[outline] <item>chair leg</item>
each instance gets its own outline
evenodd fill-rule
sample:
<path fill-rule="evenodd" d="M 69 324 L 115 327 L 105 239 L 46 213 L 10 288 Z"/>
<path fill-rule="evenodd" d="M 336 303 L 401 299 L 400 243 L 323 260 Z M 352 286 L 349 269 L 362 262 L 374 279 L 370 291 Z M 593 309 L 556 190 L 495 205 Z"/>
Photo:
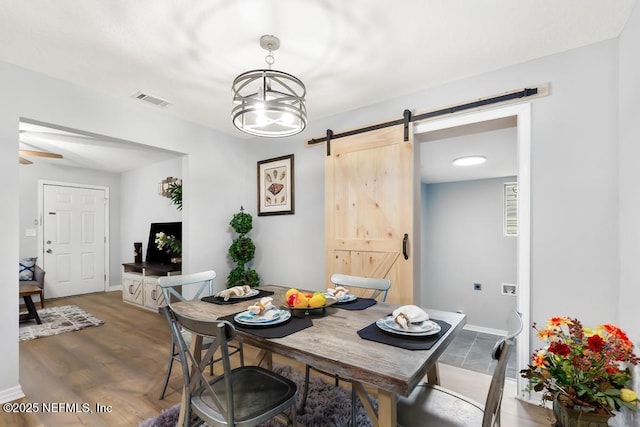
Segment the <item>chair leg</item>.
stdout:
<path fill-rule="evenodd" d="M 305 369 L 305 377 L 303 386 L 304 388 L 302 401 L 300 407 L 297 411 L 301 414 L 304 414 L 305 412 L 306 403 L 308 395 L 309 388 L 310 372 L 310 366 L 306 364 Z"/>
<path fill-rule="evenodd" d="M 161 392 L 159 398 L 159 400 L 163 400 L 165 395 L 166 389 L 167 388 L 172 369 L 172 367 L 174 360 L 176 348 L 175 344 L 172 341 L 171 351 L 169 357 L 168 366 L 165 378 L 163 384 Z"/>
<path fill-rule="evenodd" d="M 240 366 L 243 367 L 244 367 L 244 360 L 243 343 L 241 342 L 239 342 L 239 350 Z"/>
<path fill-rule="evenodd" d="M 290 412 L 291 420 L 291 426 L 293 427 L 297 427 L 297 410 L 295 402 L 294 403 L 291 408 Z"/>
<path fill-rule="evenodd" d="M 42 289 L 39 294 L 39 296 L 41 304 L 41 308 L 43 309 L 45 308 L 44 301 L 44 293 Z"/>
<path fill-rule="evenodd" d="M 357 404 L 356 406 L 357 400 L 356 389 L 354 385 L 352 383 L 351 390 L 351 425 L 352 427 L 356 427 L 357 426 L 356 422 Z"/>

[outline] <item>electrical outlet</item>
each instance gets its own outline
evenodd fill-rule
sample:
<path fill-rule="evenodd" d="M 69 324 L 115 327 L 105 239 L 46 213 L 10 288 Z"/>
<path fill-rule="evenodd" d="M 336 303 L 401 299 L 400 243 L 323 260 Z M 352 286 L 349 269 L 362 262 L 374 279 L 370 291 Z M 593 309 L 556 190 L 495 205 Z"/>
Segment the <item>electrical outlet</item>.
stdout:
<path fill-rule="evenodd" d="M 482 289 L 482 285 L 479 283 L 474 283 L 473 288 L 475 290 L 481 291 L 480 290 Z"/>

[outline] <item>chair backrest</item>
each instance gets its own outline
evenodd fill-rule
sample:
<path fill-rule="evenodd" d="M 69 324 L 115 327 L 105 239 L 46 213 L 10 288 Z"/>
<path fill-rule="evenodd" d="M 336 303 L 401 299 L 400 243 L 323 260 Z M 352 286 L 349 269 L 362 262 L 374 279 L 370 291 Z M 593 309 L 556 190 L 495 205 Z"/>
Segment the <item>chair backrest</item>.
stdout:
<path fill-rule="evenodd" d="M 209 321 L 195 319 L 188 316 L 179 314 L 168 306 L 163 308 L 171 329 L 172 336 L 178 347 L 183 373 L 185 389 L 188 394 L 185 416 L 190 417 L 190 407 L 191 397 L 195 390 L 204 387 L 204 394 L 215 402 L 220 413 L 228 421 L 230 425 L 234 425 L 235 418 L 233 400 L 233 388 L 228 343 L 235 335 L 235 328 L 230 322 L 217 320 Z M 220 352 L 219 360 L 223 363 L 224 389 L 217 392 L 211 384 L 210 379 L 205 371 L 214 358 L 214 354 L 219 348 Z M 204 355 L 200 358 L 195 358 L 189 345 L 185 340 L 181 330 L 186 330 L 194 336 L 211 339 L 212 342 Z"/>
<path fill-rule="evenodd" d="M 184 294 L 185 288 L 189 287 L 192 293 L 194 288 L 196 292 L 191 295 L 191 299 L 199 298 L 207 288 L 210 296 L 213 291 L 213 281 L 217 275 L 213 270 L 206 271 L 181 275 L 163 276 L 158 279 L 158 283 L 163 293 L 165 300 L 169 305 L 174 298 L 180 301 L 186 300 Z"/>
<path fill-rule="evenodd" d="M 506 375 L 506 370 L 509 357 L 515 345 L 515 338 L 519 335 L 523 328 L 522 316 L 520 312 L 514 311 L 517 322 L 515 328 L 497 342 L 492 351 L 492 358 L 498 362 L 494 371 L 485 404 L 482 427 L 492 427 L 495 425 L 500 425 L 500 413 Z"/>
<path fill-rule="evenodd" d="M 346 287 L 347 289 L 352 288 L 368 289 L 373 291 L 373 293 L 370 297 L 375 299 L 382 293 L 382 301 L 383 303 L 386 299 L 388 291 L 391 285 L 391 281 L 389 279 L 379 278 L 371 278 L 334 273 L 331 277 L 331 282 L 335 285 L 340 285 Z"/>

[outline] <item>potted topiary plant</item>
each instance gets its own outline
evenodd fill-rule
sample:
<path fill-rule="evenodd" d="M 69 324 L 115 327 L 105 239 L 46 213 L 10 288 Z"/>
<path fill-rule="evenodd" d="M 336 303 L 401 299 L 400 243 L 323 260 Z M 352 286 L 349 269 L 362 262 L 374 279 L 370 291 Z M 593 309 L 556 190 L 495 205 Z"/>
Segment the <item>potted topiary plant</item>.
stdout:
<path fill-rule="evenodd" d="M 258 286 L 260 279 L 258 273 L 254 270 L 246 267 L 246 264 L 252 260 L 255 254 L 255 246 L 251 239 L 245 235 L 252 229 L 252 216 L 244 211 L 242 206 L 239 212 L 233 215 L 230 225 L 235 232 L 239 234 L 233 241 L 228 251 L 231 258 L 237 265 L 229 274 L 227 280 L 227 287 L 240 286 L 248 285 L 252 287 Z"/>

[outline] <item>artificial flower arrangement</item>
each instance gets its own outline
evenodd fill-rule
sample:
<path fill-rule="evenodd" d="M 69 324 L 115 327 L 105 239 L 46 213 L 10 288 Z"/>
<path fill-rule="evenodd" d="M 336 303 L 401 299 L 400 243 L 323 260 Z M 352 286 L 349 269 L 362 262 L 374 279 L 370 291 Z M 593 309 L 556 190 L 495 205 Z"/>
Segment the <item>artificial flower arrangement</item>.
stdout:
<path fill-rule="evenodd" d="M 177 255 L 181 255 L 181 241 L 176 238 L 172 235 L 168 235 L 163 232 L 158 232 L 155 236 L 155 244 L 159 250 L 165 250 L 166 253 L 172 253 Z"/>
<path fill-rule="evenodd" d="M 547 343 L 548 347 L 535 351 L 529 368 L 521 371 L 521 375 L 529 380 L 535 391 L 544 391 L 543 399 L 551 401 L 557 400 L 561 405 L 571 409 L 605 415 L 610 415 L 624 407 L 633 410 L 638 410 L 638 396 L 636 392 L 628 388 L 632 378 L 629 366 L 638 364 L 639 360 L 633 350 L 633 344 L 622 330 L 611 324 L 601 325 L 594 329 L 584 327 L 578 319 L 566 317 L 552 317 L 547 323 L 547 327 L 540 330 L 534 322 L 533 327 L 539 338 Z"/>

